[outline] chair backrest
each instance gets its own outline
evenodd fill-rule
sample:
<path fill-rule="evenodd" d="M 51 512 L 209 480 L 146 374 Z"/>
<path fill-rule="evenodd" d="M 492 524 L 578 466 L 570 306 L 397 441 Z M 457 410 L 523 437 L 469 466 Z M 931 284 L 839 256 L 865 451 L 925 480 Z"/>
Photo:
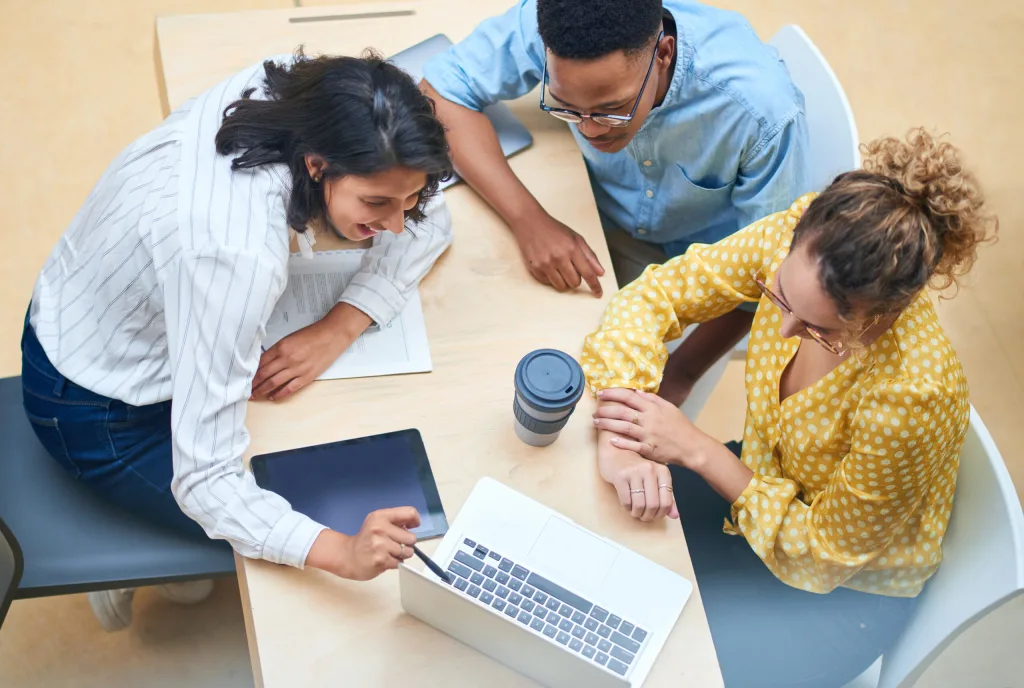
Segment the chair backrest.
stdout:
<path fill-rule="evenodd" d="M 837 174 L 858 168 L 861 163 L 858 148 L 859 139 L 853 114 L 843 88 L 825 58 L 803 30 L 797 25 L 787 25 L 778 31 L 768 43 L 776 49 L 786 65 L 793 81 L 804 95 L 810 147 L 811 169 L 810 180 L 812 190 L 823 190 Z"/>
<path fill-rule="evenodd" d="M 913 616 L 897 643 L 882 659 L 879 688 L 905 688 L 912 685 L 943 650 L 957 637 L 979 619 L 1024 591 L 1024 515 L 1015 489 L 998 450 L 976 411 L 972 407 L 970 426 L 961 458 L 951 518 L 942 543 L 943 559 L 939 569 L 922 592 Z"/>
<path fill-rule="evenodd" d="M 23 557 L 18 542 L 4 521 L 0 518 L 0 626 L 2 626 L 22 576 L 23 568 Z"/>

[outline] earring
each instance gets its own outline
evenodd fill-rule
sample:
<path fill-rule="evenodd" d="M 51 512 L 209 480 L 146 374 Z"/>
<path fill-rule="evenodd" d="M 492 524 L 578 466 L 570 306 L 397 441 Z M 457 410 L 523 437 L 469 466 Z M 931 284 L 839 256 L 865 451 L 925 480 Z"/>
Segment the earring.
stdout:
<path fill-rule="evenodd" d="M 319 175 L 316 176 L 312 178 L 312 180 L 315 183 L 320 183 L 321 179 L 321 176 Z"/>

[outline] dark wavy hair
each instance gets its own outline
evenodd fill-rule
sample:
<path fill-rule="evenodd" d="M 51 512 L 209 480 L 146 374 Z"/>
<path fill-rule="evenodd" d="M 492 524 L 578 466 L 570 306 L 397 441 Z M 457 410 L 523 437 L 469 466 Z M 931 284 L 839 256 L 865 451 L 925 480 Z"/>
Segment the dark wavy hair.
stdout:
<path fill-rule="evenodd" d="M 223 155 L 237 154 L 232 161 L 232 169 L 250 168 L 282 162 L 290 167 L 293 182 L 287 212 L 288 225 L 303 232 L 310 222 L 326 216 L 323 182 L 347 175 L 369 176 L 399 166 L 426 172 L 427 182 L 415 207 L 405 213 L 408 220 L 422 220 L 424 206 L 437 191 L 439 183 L 452 175 L 453 170 L 443 126 L 436 117 L 433 102 L 421 93 L 410 76 L 370 50 L 361 57 L 307 57 L 300 46 L 291 64 L 281 65 L 266 60 L 263 90 L 267 100 L 251 99 L 254 88 L 243 92 L 242 98 L 228 105 L 215 140 L 217 152 Z M 320 184 L 313 181 L 307 172 L 305 155 L 316 154 L 327 162 Z"/>

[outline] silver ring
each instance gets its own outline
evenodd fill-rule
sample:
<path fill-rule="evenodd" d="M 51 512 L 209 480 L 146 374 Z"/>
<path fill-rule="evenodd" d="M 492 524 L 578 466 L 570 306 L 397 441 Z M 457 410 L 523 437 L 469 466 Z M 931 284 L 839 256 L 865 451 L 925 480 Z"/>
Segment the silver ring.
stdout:
<path fill-rule="evenodd" d="M 630 494 L 644 493 L 646 489 L 641 488 L 639 489 L 630 489 Z"/>
<path fill-rule="evenodd" d="M 667 484 L 661 484 L 660 483 L 659 488 L 666 489 L 670 492 L 674 491 L 671 485 Z"/>
<path fill-rule="evenodd" d="M 404 555 L 405 547 L 404 543 L 400 543 L 400 557 L 404 559 Z"/>

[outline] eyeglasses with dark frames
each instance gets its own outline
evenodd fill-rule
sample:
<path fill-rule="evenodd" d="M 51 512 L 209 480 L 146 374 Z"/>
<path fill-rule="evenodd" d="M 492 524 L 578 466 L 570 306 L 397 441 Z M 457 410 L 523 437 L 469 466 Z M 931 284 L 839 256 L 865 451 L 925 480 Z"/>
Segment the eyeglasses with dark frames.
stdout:
<path fill-rule="evenodd" d="M 545 58 L 541 88 L 540 109 L 563 121 L 574 124 L 580 124 L 586 119 L 590 119 L 596 123 L 605 126 L 619 128 L 628 126 L 632 121 L 641 100 L 653 68 L 664 32 L 660 32 L 656 41 L 653 55 L 639 93 L 633 105 L 629 115 L 617 115 L 601 113 L 593 113 L 585 114 L 574 110 L 549 107 L 545 101 L 548 80 L 547 59 Z"/>

